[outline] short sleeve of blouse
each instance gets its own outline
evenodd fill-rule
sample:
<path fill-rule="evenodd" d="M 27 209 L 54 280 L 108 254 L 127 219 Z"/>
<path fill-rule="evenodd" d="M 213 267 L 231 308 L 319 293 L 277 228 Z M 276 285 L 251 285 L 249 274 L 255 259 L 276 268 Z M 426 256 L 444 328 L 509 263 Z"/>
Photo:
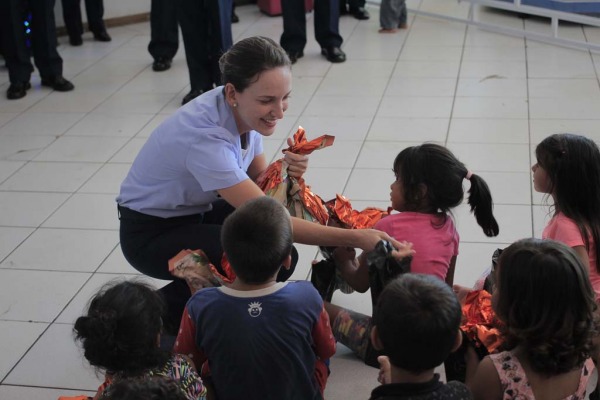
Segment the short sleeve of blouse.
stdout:
<path fill-rule="evenodd" d="M 236 143 L 233 142 L 228 138 L 232 135 L 224 129 L 220 128 L 212 128 L 212 131 L 201 136 L 201 140 L 192 143 L 186 156 L 186 164 L 188 169 L 200 184 L 203 191 L 217 190 L 233 186 L 249 178 L 243 167 L 241 150 Z"/>
<path fill-rule="evenodd" d="M 548 238 L 564 243 L 570 247 L 581 246 L 585 245 L 582 235 L 574 221 L 568 218 L 563 215 L 559 215 L 554 222 L 555 225 L 553 230 L 553 234 L 548 236 Z"/>

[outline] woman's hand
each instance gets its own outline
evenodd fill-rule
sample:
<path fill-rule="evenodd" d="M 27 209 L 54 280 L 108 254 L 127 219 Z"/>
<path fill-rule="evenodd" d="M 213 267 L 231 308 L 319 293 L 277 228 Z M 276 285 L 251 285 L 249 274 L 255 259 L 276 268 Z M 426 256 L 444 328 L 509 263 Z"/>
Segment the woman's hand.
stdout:
<path fill-rule="evenodd" d="M 308 159 L 309 159 L 307 155 L 302 155 L 289 152 L 285 152 L 284 160 L 288 165 L 288 175 L 295 178 L 301 178 L 306 171 L 308 166 Z M 288 137 L 287 142 L 290 147 L 293 145 L 293 140 Z"/>
<path fill-rule="evenodd" d="M 358 237 L 355 242 L 355 246 L 365 251 L 372 251 L 380 240 L 385 240 L 391 243 L 393 247 L 399 251 L 398 258 L 406 257 L 408 251 L 412 254 L 416 253 L 412 249 L 412 243 L 409 249 L 405 248 L 408 243 L 404 242 L 400 242 L 390 236 L 386 233 L 375 229 L 360 229 L 351 231 L 359 236 Z"/>

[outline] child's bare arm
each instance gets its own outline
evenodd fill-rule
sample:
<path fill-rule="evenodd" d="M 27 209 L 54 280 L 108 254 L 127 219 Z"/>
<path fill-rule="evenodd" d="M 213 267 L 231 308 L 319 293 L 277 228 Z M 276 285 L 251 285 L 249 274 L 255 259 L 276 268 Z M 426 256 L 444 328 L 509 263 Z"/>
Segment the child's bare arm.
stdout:
<path fill-rule="evenodd" d="M 467 384 L 472 392 L 474 400 L 501 400 L 503 397 L 503 391 L 499 377 L 491 359 L 487 355 L 479 364 L 475 373 L 472 379 L 467 379 Z"/>
<path fill-rule="evenodd" d="M 355 248 L 339 247 L 333 251 L 333 256 L 336 266 L 339 270 L 342 277 L 351 287 L 357 291 L 362 293 L 366 292 L 369 288 L 368 266 L 367 265 L 365 253 L 362 253 L 357 259 Z"/>
<path fill-rule="evenodd" d="M 455 267 L 457 258 L 457 256 L 453 256 L 450 261 L 449 268 L 447 272 L 445 281 L 451 288 L 453 285 L 455 271 Z"/>

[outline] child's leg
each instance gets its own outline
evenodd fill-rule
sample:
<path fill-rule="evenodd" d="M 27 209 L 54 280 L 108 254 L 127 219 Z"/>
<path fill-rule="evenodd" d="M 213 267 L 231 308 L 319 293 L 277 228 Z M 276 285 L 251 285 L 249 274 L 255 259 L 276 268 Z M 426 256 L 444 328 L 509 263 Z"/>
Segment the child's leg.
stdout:
<path fill-rule="evenodd" d="M 371 317 L 327 303 L 325 303 L 325 307 L 330 317 L 332 331 L 336 340 L 349 348 L 363 360 L 365 360 L 366 355 L 370 340 L 371 321 Z"/>
<path fill-rule="evenodd" d="M 400 0 L 382 0 L 380 6 L 380 24 L 381 28 L 380 33 L 395 32 L 399 22 L 400 11 L 398 1 Z"/>
<path fill-rule="evenodd" d="M 398 28 L 402 29 L 406 29 L 407 27 L 407 9 L 405 0 L 398 0 L 400 4 L 399 5 L 399 19 Z"/>

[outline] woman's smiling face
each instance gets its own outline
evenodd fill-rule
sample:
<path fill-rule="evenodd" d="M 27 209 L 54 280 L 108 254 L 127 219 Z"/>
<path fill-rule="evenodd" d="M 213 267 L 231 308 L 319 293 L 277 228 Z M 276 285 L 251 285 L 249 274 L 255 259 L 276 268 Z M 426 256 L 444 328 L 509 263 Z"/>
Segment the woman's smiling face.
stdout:
<path fill-rule="evenodd" d="M 288 66 L 274 68 L 263 72 L 258 77 L 258 79 L 251 84 L 242 92 L 235 91 L 233 95 L 233 111 L 239 132 L 241 134 L 250 130 L 254 130 L 265 136 L 269 136 L 274 133 L 278 120 L 282 119 L 284 114 L 288 107 L 288 101 L 292 88 L 292 79 L 291 70 Z"/>

